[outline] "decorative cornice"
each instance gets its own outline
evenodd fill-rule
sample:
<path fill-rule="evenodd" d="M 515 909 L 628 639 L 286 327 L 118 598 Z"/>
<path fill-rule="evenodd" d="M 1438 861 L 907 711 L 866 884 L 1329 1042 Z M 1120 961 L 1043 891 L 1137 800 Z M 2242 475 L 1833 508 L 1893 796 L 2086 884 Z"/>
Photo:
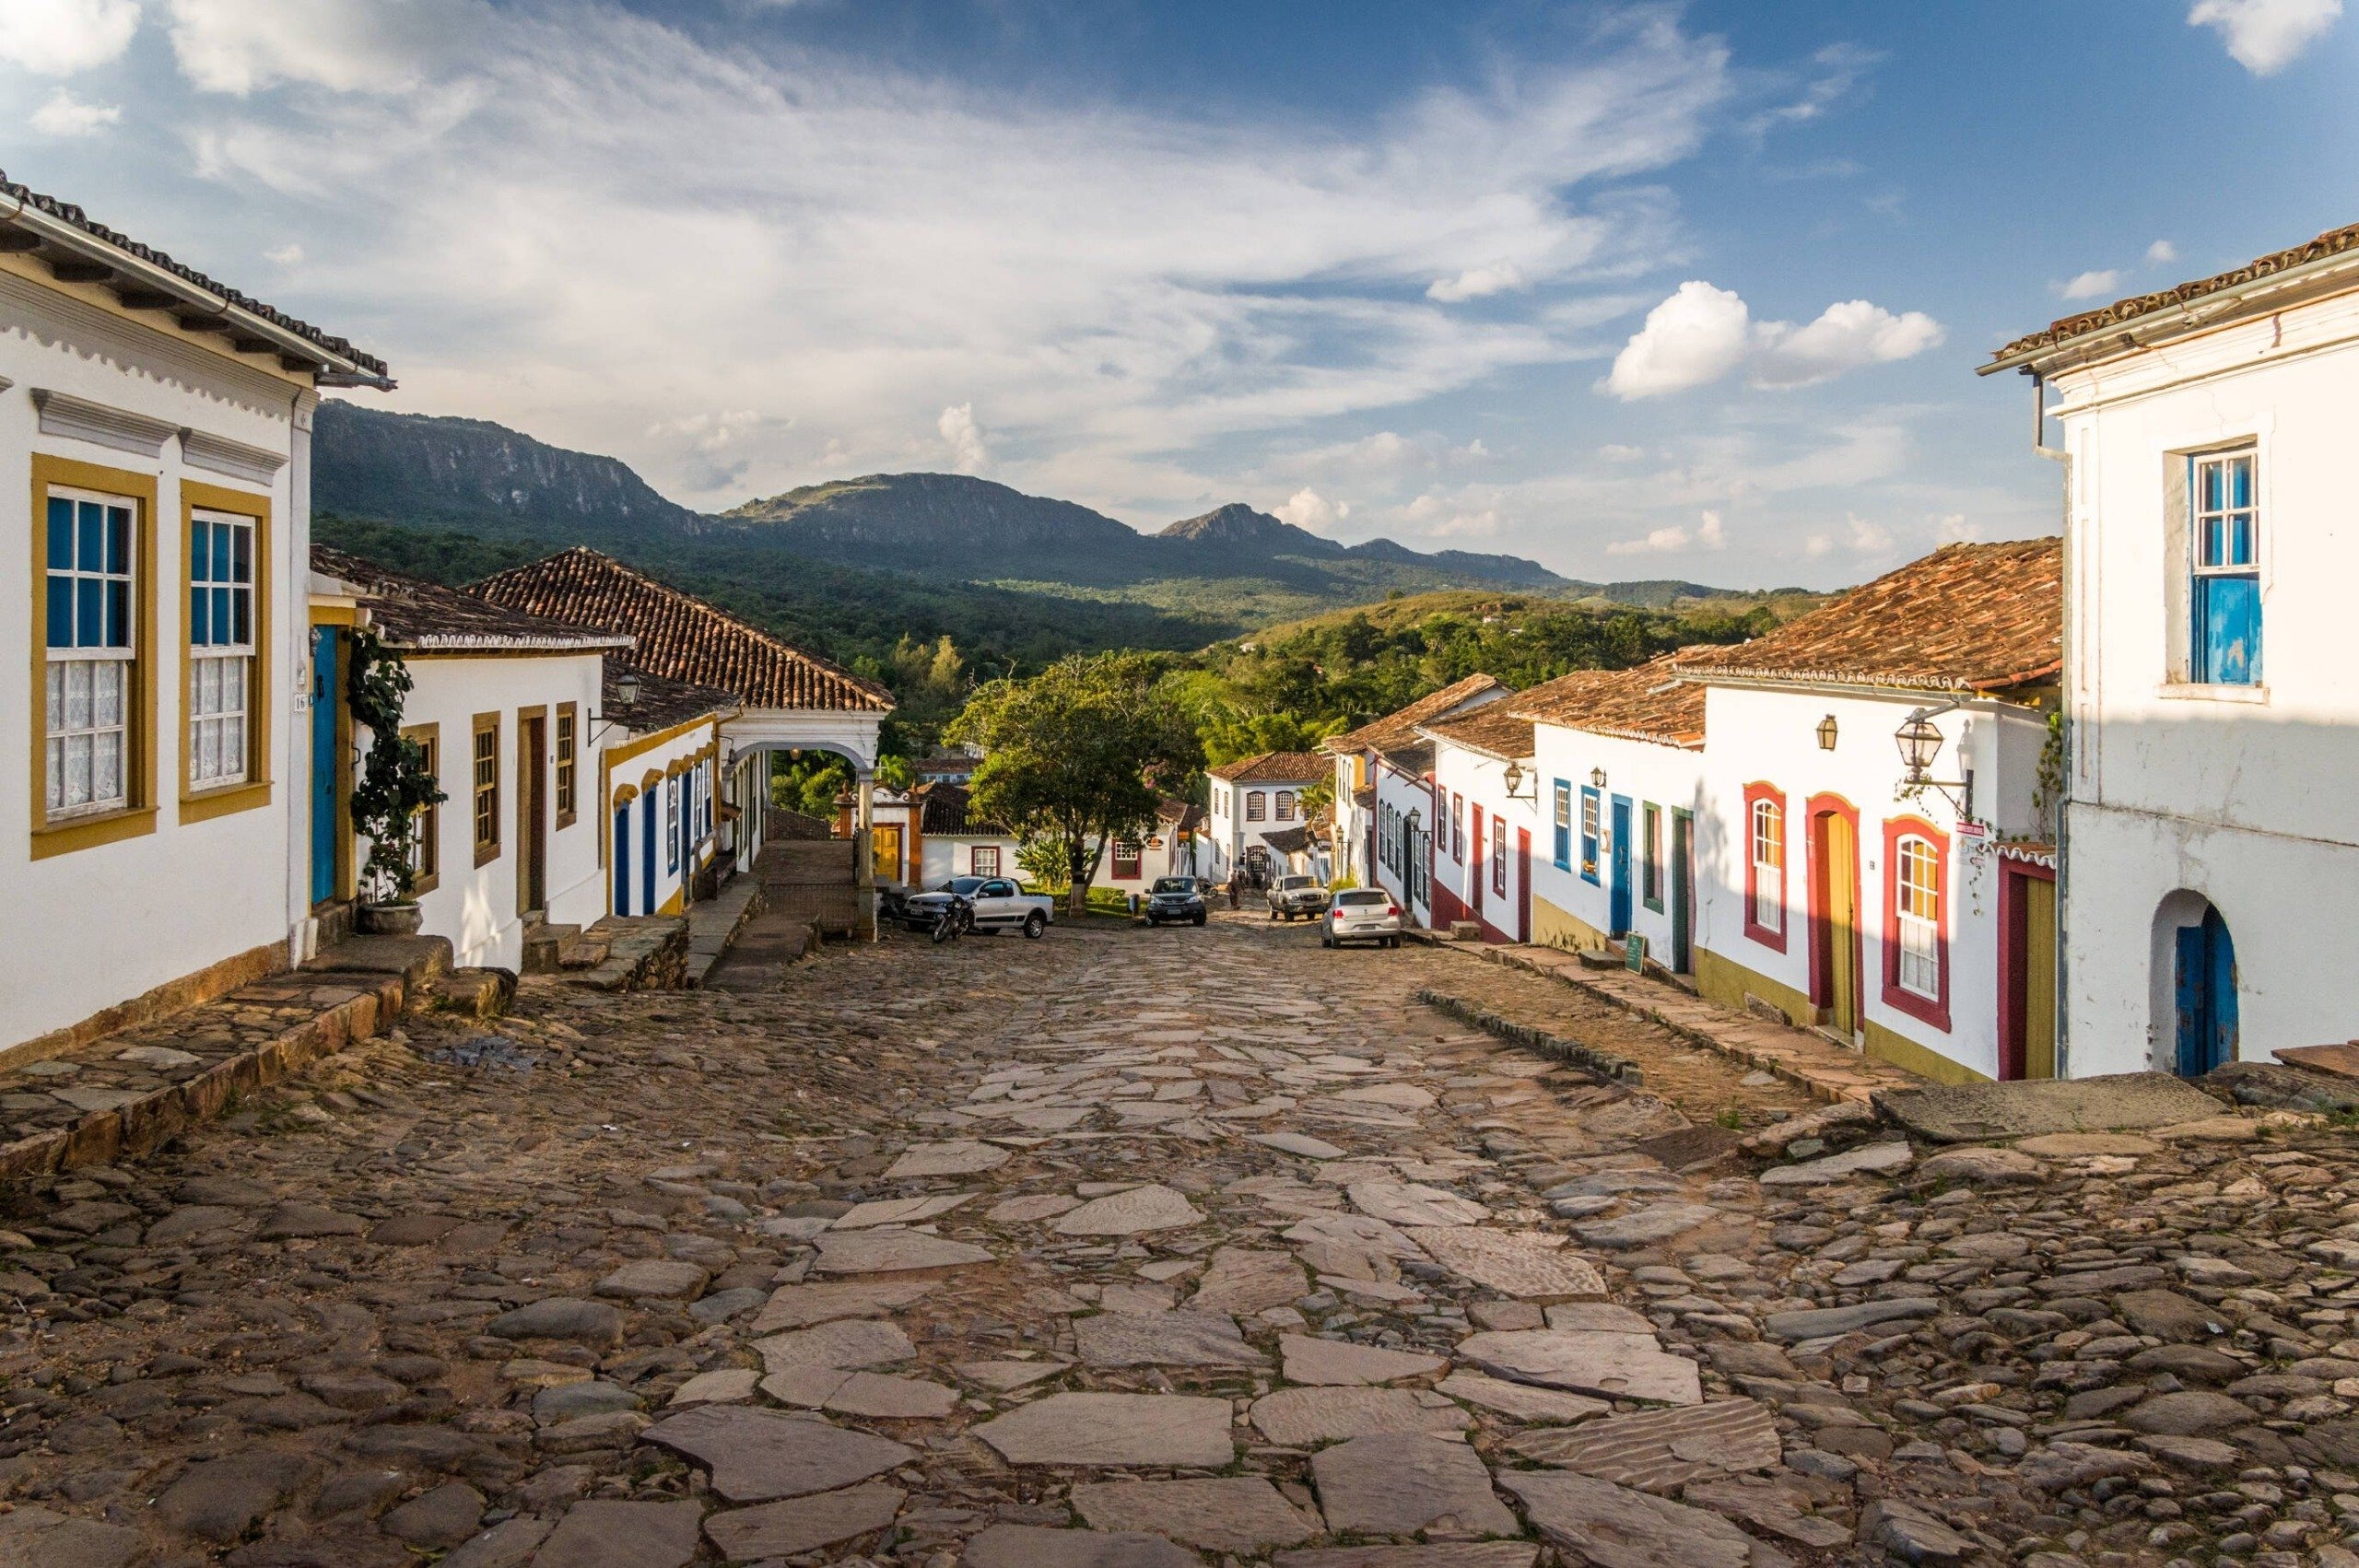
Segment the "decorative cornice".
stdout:
<path fill-rule="evenodd" d="M 183 459 L 186 463 L 259 486 L 268 486 L 288 460 L 286 454 L 184 427 L 180 431 Z"/>
<path fill-rule="evenodd" d="M 177 425 L 49 389 L 36 388 L 30 392 L 39 412 L 39 427 L 41 434 L 74 439 L 153 459 L 159 458 L 165 442 L 180 432 Z"/>

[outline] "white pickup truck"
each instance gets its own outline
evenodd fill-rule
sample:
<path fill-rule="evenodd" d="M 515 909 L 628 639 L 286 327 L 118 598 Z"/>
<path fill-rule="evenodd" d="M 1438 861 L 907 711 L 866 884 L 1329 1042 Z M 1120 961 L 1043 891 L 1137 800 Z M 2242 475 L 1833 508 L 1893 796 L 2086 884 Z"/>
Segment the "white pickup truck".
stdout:
<path fill-rule="evenodd" d="M 953 878 L 934 889 L 907 897 L 902 904 L 901 920 L 910 930 L 930 930 L 939 911 L 954 895 L 967 899 L 972 909 L 975 930 L 1020 930 L 1027 938 L 1039 939 L 1054 919 L 1054 900 L 1048 895 L 1025 894 L 1017 883 L 1008 878 L 961 876 Z"/>

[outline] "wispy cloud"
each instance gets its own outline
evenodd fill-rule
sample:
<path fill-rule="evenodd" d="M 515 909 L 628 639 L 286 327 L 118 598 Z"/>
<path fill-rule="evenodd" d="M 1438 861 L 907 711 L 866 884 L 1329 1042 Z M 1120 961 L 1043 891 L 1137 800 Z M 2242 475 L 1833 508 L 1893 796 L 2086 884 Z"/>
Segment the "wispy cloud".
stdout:
<path fill-rule="evenodd" d="M 121 122 L 122 111 L 118 106 L 91 103 L 76 97 L 70 90 L 61 86 L 29 116 L 29 123 L 34 131 L 43 135 L 59 138 L 76 138 L 90 135 Z"/>

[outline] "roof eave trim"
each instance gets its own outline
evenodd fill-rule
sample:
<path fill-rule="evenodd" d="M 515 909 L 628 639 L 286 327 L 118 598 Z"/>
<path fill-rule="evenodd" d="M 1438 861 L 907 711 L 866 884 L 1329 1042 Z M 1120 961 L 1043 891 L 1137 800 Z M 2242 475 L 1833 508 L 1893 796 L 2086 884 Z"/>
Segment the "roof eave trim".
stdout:
<path fill-rule="evenodd" d="M 2099 323 L 2065 337 L 2011 352 L 2001 350 L 1976 372 L 1985 376 L 2010 369 L 2027 369 L 2037 370 L 2109 336 L 2119 339 L 2116 351 L 2127 351 L 2147 346 L 2146 336 L 2175 326 L 2197 331 L 2236 310 L 2259 295 L 2311 282 L 2341 271 L 2359 270 L 2359 249 L 2331 253 L 2238 285 L 2157 308 L 2122 321 Z"/>

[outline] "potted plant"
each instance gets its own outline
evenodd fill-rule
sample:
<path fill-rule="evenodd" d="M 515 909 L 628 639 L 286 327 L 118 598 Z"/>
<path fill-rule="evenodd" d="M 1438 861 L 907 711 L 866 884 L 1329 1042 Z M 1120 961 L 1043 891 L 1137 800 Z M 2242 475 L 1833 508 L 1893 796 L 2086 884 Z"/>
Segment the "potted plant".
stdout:
<path fill-rule="evenodd" d="M 428 767 L 425 747 L 400 735 L 404 701 L 414 683 L 405 662 L 371 630 L 363 626 L 353 633 L 346 693 L 353 723 L 366 728 L 371 738 L 349 806 L 354 831 L 369 839 L 370 849 L 358 879 L 363 899 L 358 917 L 361 930 L 380 934 L 412 935 L 419 930 L 422 915 L 414 897 L 413 851 L 422 812 L 446 799 Z"/>

